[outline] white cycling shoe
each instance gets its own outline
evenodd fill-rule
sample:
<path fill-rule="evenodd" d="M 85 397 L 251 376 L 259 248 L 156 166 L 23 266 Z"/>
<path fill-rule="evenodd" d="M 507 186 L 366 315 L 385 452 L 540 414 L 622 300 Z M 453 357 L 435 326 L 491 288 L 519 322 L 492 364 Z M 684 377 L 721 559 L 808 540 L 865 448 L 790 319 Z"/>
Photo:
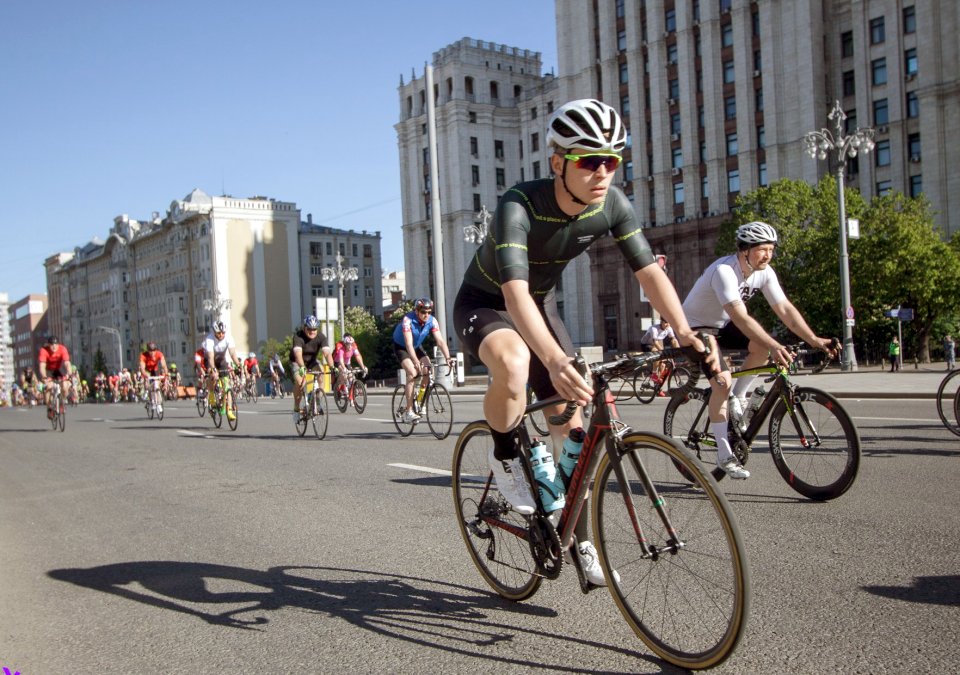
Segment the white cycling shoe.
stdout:
<path fill-rule="evenodd" d="M 596 586 L 607 586 L 607 582 L 600 564 L 597 552 L 593 544 L 587 540 L 579 544 L 578 557 L 582 568 L 589 583 Z M 613 576 L 616 583 L 620 583 L 620 576 L 614 569 Z"/>
<path fill-rule="evenodd" d="M 503 461 L 496 459 L 494 454 L 495 449 L 491 448 L 488 458 L 489 467 L 493 473 L 498 489 L 504 498 L 516 512 L 522 515 L 531 515 L 535 512 L 536 507 L 530 486 L 525 477 L 519 458 Z"/>

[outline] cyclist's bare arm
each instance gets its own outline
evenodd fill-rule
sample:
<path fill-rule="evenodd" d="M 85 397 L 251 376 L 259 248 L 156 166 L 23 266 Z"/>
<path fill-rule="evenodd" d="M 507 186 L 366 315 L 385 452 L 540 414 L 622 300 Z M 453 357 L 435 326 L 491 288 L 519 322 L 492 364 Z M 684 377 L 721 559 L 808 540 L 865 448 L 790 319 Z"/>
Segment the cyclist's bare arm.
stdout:
<path fill-rule="evenodd" d="M 681 302 L 672 283 L 667 276 L 659 266 L 650 264 L 635 272 L 636 277 L 653 307 L 670 322 L 680 344 L 684 346 L 693 346 L 698 352 L 703 352 L 706 347 L 691 329 L 682 308 Z M 706 357 L 705 362 L 712 372 L 720 372 L 719 356 L 716 350 L 711 350 L 710 355 Z"/>
<path fill-rule="evenodd" d="M 573 400 L 583 405 L 587 405 L 594 394 L 592 387 L 585 381 L 573 364 L 573 358 L 566 355 L 551 333 L 530 293 L 528 281 L 517 279 L 504 283 L 501 288 L 508 313 L 516 325 L 520 335 L 549 371 L 551 382 L 559 395 L 567 400 Z"/>
<path fill-rule="evenodd" d="M 324 356 L 326 362 L 329 367 L 331 372 L 337 369 L 333 360 L 331 349 L 328 347 L 325 348 L 322 348 L 322 352 Z"/>
<path fill-rule="evenodd" d="M 772 306 L 773 311 L 781 320 L 788 329 L 803 340 L 808 344 L 815 347 L 820 346 L 832 353 L 832 342 L 830 338 L 820 338 L 811 329 L 795 306 L 788 300 L 784 300 Z"/>
<path fill-rule="evenodd" d="M 793 357 L 789 350 L 768 334 L 756 320 L 750 317 L 742 300 L 738 300 L 722 306 L 733 322 L 746 337 L 767 349 L 770 353 L 771 359 L 784 365 L 788 365 L 793 361 Z"/>

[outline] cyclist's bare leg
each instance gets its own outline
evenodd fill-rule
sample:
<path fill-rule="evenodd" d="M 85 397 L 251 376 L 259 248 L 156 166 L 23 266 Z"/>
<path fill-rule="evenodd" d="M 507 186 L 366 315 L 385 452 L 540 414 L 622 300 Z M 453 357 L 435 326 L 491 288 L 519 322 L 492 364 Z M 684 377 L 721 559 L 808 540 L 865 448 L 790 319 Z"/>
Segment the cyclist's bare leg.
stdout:
<path fill-rule="evenodd" d="M 294 367 L 292 374 L 294 382 L 293 394 L 294 396 L 294 410 L 299 410 L 303 393 L 303 382 L 304 378 L 300 376 L 298 370 Z"/>
<path fill-rule="evenodd" d="M 487 367 L 491 377 L 491 381 L 484 398 L 484 415 L 489 425 L 496 431 L 504 433 L 518 427 L 526 406 L 526 386 L 528 378 L 530 359 L 530 349 L 519 334 L 515 331 L 504 328 L 489 333 L 482 341 L 479 350 L 480 359 Z"/>
<path fill-rule="evenodd" d="M 400 364 L 406 375 L 405 391 L 406 405 L 406 410 L 410 412 L 413 408 L 413 394 L 415 385 L 415 381 L 418 375 L 416 366 L 411 358 L 405 358 Z"/>

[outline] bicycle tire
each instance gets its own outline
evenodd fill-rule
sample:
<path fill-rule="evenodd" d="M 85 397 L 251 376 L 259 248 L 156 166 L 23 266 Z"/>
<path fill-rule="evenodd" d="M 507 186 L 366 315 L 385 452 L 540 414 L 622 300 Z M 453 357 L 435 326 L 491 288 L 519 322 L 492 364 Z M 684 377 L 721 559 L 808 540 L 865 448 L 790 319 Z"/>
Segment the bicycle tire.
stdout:
<path fill-rule="evenodd" d="M 712 668 L 730 657 L 742 638 L 749 618 L 752 589 L 745 547 L 734 513 L 713 477 L 687 452 L 667 438 L 658 435 L 632 432 L 623 439 L 623 485 L 608 454 L 603 456 L 598 469 L 592 513 L 595 542 L 611 594 L 629 626 L 654 653 L 674 665 L 691 669 Z M 675 466 L 681 464 L 696 487 L 680 481 Z M 660 553 L 650 556 L 651 548 L 641 548 L 635 525 L 639 525 L 646 547 L 656 547 Z M 660 505 L 669 517 L 670 529 L 664 524 L 659 509 Z M 671 549 L 679 535 L 684 546 Z"/>
<path fill-rule="evenodd" d="M 535 430 L 542 436 L 549 436 L 549 428 L 545 414 L 542 410 L 530 414 L 528 417 Z M 528 406 L 540 401 L 539 400 L 531 388 L 528 392 L 527 403 Z"/>
<path fill-rule="evenodd" d="M 361 381 L 358 380 L 353 383 L 353 396 L 354 406 L 358 414 L 362 414 L 364 412 L 367 402 L 367 394 L 365 384 Z"/>
<path fill-rule="evenodd" d="M 157 412 L 158 420 L 161 421 L 163 420 L 164 414 L 162 403 L 160 403 L 157 407 Z"/>
<path fill-rule="evenodd" d="M 668 395 L 671 391 L 679 389 L 686 385 L 692 376 L 691 371 L 687 368 L 683 366 L 677 366 L 671 373 L 668 379 Z"/>
<path fill-rule="evenodd" d="M 60 432 L 64 432 L 66 427 L 66 410 L 61 400 L 60 407 L 60 411 L 57 416 L 57 420 Z"/>
<path fill-rule="evenodd" d="M 304 410 L 300 410 L 298 420 L 295 424 L 295 428 L 299 436 L 302 437 L 304 436 L 307 428 L 307 418 Z"/>
<path fill-rule="evenodd" d="M 204 390 L 202 391 L 197 391 L 196 396 L 196 405 L 198 413 L 201 418 L 206 414 L 207 401 L 208 393 Z"/>
<path fill-rule="evenodd" d="M 233 419 L 231 419 L 228 413 L 227 418 L 229 428 L 233 431 L 237 430 L 239 418 L 235 395 L 231 395 L 230 398 L 229 412 L 233 412 Z"/>
<path fill-rule="evenodd" d="M 700 411 L 701 403 L 709 390 L 695 389 L 687 394 L 671 396 L 664 415 L 663 434 L 672 438 L 692 454 L 708 469 L 715 480 L 719 482 L 726 477 L 726 473 L 716 465 L 716 443 L 709 425 L 708 413 L 705 409 L 698 429 L 692 429 L 696 416 Z M 730 428 L 728 438 L 732 451 L 744 467 L 749 461 L 750 447 L 745 444 L 739 444 L 734 432 Z M 683 467 L 677 464 L 677 469 L 683 474 Z"/>
<path fill-rule="evenodd" d="M 149 421 L 150 419 L 151 421 L 154 417 L 154 408 L 152 404 L 152 402 L 148 402 L 146 409 Z"/>
<path fill-rule="evenodd" d="M 657 392 L 655 383 L 652 380 L 652 369 L 645 367 L 639 369 L 633 380 L 633 387 L 635 396 L 640 403 L 647 404 L 651 403 L 656 396 Z"/>
<path fill-rule="evenodd" d="M 334 401 L 337 408 L 341 413 L 345 413 L 349 404 L 349 395 L 339 385 L 335 387 L 334 396 Z"/>
<path fill-rule="evenodd" d="M 315 435 L 319 441 L 325 437 L 327 431 L 329 415 L 329 409 L 327 405 L 326 396 L 325 392 L 321 389 L 314 393 L 314 407 L 312 418 L 312 424 Z"/>
<path fill-rule="evenodd" d="M 405 437 L 411 435 L 416 424 L 413 422 L 408 423 L 403 421 L 402 416 L 406 409 L 405 385 L 397 385 L 392 396 L 391 402 L 393 421 L 399 433 Z"/>
<path fill-rule="evenodd" d="M 525 531 L 528 527 L 527 519 L 513 511 L 498 491 L 488 464 L 488 456 L 493 443 L 488 424 L 482 420 L 468 425 L 459 435 L 453 457 L 452 482 L 455 512 L 464 542 L 477 569 L 490 587 L 499 595 L 509 600 L 518 601 L 531 597 L 539 588 L 543 580 L 539 573 L 528 542 L 502 528 L 490 525 L 484 518 L 495 518 L 516 529 Z"/>
<path fill-rule="evenodd" d="M 221 397 L 216 397 L 216 402 L 214 406 L 209 408 L 212 417 L 216 428 L 220 428 L 222 424 L 222 420 L 223 416 L 222 409 L 223 403 Z"/>
<path fill-rule="evenodd" d="M 434 436 L 439 440 L 443 440 L 450 434 L 454 419 L 454 413 L 452 400 L 448 391 L 444 385 L 437 383 L 433 383 L 424 400 L 423 410 L 429 427 Z"/>
<path fill-rule="evenodd" d="M 781 398 L 772 412 L 769 427 L 769 442 L 773 461 L 781 475 L 791 488 L 810 499 L 824 501 L 837 498 L 847 492 L 856 480 L 861 459 L 861 445 L 857 428 L 848 414 L 835 397 L 818 389 L 803 387 L 797 389 L 793 410 L 789 416 L 792 424 L 783 424 L 788 415 L 787 405 Z M 818 448 L 805 447 L 814 429 L 822 442 Z M 784 447 L 784 439 L 792 431 L 798 435 Z"/>
<path fill-rule="evenodd" d="M 255 405 L 258 401 L 258 393 L 257 386 L 258 385 L 254 384 L 251 389 L 252 401 Z"/>
<path fill-rule="evenodd" d="M 947 374 L 941 382 L 938 388 L 937 395 L 937 409 L 940 420 L 949 431 L 954 434 L 960 436 L 960 421 L 953 409 L 953 401 L 960 389 L 960 368 Z"/>

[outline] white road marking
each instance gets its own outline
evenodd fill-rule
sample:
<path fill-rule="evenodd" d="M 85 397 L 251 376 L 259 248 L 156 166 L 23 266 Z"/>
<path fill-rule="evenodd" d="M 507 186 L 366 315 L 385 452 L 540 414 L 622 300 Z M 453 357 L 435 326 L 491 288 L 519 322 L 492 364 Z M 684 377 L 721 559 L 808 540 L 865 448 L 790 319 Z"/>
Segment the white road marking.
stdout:
<path fill-rule="evenodd" d="M 196 432 L 188 430 L 182 429 L 178 429 L 177 432 L 182 435 L 192 436 L 199 437 L 203 437 L 207 435 L 205 434 Z"/>
<path fill-rule="evenodd" d="M 929 419 L 907 418 L 872 417 L 855 416 L 851 419 L 858 420 L 869 420 L 890 421 L 913 422 L 940 422 L 940 419 Z"/>
<path fill-rule="evenodd" d="M 390 463 L 388 466 L 416 471 L 438 475 L 452 477 L 452 472 L 448 470 L 437 469 L 430 467 L 400 463 Z M 461 474 L 461 481 L 474 482 L 485 482 L 487 477 L 483 477 L 469 474 Z"/>

